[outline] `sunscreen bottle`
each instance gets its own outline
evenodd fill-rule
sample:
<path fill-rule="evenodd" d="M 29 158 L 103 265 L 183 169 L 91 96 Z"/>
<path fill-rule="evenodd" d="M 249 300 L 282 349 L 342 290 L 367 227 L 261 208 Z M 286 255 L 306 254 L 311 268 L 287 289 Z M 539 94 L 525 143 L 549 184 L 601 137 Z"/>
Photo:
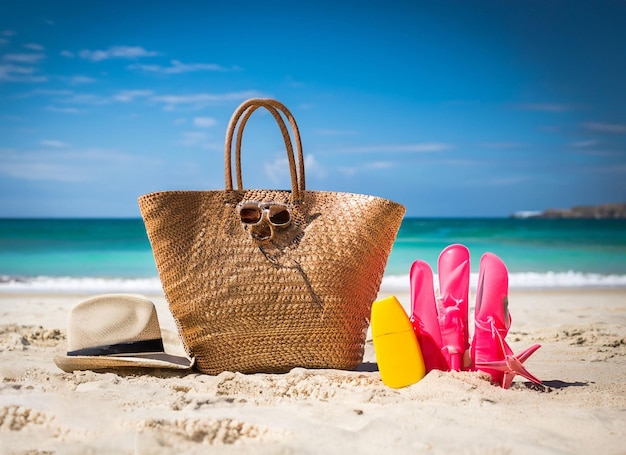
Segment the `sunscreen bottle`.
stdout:
<path fill-rule="evenodd" d="M 407 314 L 395 296 L 392 296 L 378 300 L 373 303 L 371 321 L 373 341 L 376 357 L 381 378 L 384 384 L 393 388 L 401 388 L 416 383 L 425 376 L 425 365 L 415 332 Z"/>

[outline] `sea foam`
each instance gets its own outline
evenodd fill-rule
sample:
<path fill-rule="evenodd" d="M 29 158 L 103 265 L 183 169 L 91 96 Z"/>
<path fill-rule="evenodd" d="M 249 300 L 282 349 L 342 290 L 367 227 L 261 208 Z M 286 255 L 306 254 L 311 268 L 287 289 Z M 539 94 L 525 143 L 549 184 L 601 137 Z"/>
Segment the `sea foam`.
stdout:
<path fill-rule="evenodd" d="M 515 273 L 509 274 L 509 287 L 513 289 L 533 289 L 556 288 L 626 288 L 626 275 L 607 275 L 569 271 L 567 272 L 553 272 L 537 273 L 533 272 Z M 383 278 L 381 290 L 386 291 L 409 291 L 409 275 L 390 275 Z M 475 290 L 478 282 L 478 273 L 472 273 L 470 277 L 470 287 Z M 434 279 L 437 288 L 438 278 L 435 274 Z"/>
<path fill-rule="evenodd" d="M 158 278 L 111 278 L 89 277 L 51 277 L 47 276 L 31 277 L 26 278 L 22 277 L 8 277 L 4 276 L 0 278 L 0 292 L 42 292 L 65 293 L 112 293 L 119 292 L 142 293 L 162 293 L 162 287 Z"/>
<path fill-rule="evenodd" d="M 0 276 L 0 292 L 41 292 L 64 293 L 112 293 L 119 292 L 142 293 L 162 293 L 162 287 L 158 277 L 138 278 L 67 277 L 52 277 L 48 276 L 30 277 L 18 277 Z M 626 275 L 605 275 L 570 271 L 559 273 L 554 272 L 540 273 L 529 272 L 523 273 L 510 273 L 509 278 L 509 287 L 513 289 L 575 288 L 626 288 Z M 385 275 L 381 285 L 381 292 L 409 292 L 409 275 Z M 470 279 L 470 287 L 475 290 L 478 280 L 478 273 L 472 273 Z M 437 283 L 437 275 L 434 282 Z"/>

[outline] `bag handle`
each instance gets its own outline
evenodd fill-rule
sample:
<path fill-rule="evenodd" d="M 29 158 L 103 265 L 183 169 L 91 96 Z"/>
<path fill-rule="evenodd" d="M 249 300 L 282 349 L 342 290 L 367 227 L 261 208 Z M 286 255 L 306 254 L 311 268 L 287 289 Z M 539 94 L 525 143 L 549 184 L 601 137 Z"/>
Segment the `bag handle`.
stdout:
<path fill-rule="evenodd" d="M 235 166 L 238 190 L 243 189 L 241 166 L 241 146 L 244 127 L 253 112 L 262 107 L 269 111 L 275 119 L 279 127 L 285 143 L 291 176 L 292 188 L 292 198 L 294 202 L 301 202 L 305 188 L 305 181 L 304 164 L 301 140 L 297 124 L 291 112 L 281 103 L 272 99 L 253 98 L 244 102 L 236 109 L 231 118 L 226 132 L 225 149 L 225 184 L 227 190 L 233 190 L 232 173 L 232 143 L 235 130 L 239 124 L 235 145 L 236 149 Z M 297 170 L 293 147 L 289 131 L 280 113 L 286 117 L 290 124 L 293 132 L 298 157 L 298 165 Z"/>

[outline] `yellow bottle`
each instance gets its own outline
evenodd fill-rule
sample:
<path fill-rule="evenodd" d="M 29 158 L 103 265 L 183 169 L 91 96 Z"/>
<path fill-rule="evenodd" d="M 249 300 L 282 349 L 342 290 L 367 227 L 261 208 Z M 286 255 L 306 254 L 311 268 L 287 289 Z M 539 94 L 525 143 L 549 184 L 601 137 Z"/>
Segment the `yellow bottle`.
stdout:
<path fill-rule="evenodd" d="M 391 296 L 386 298 L 378 300 L 373 303 L 371 321 L 373 341 L 376 357 L 381 378 L 384 384 L 393 388 L 401 388 L 416 383 L 426 375 L 425 366 L 417 338 L 411 323 L 405 311 L 395 296 Z"/>

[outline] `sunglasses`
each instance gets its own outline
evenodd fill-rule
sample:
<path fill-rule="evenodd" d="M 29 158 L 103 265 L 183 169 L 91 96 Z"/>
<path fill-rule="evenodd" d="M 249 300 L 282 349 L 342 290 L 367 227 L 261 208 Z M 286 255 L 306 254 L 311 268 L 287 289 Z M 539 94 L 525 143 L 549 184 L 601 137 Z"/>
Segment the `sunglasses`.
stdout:
<path fill-rule="evenodd" d="M 261 223 L 264 213 L 273 227 L 284 227 L 290 224 L 291 220 L 291 213 L 287 205 L 281 203 L 271 202 L 258 202 L 252 201 L 243 203 L 238 208 L 239 215 L 242 223 L 249 226 L 254 226 Z"/>

